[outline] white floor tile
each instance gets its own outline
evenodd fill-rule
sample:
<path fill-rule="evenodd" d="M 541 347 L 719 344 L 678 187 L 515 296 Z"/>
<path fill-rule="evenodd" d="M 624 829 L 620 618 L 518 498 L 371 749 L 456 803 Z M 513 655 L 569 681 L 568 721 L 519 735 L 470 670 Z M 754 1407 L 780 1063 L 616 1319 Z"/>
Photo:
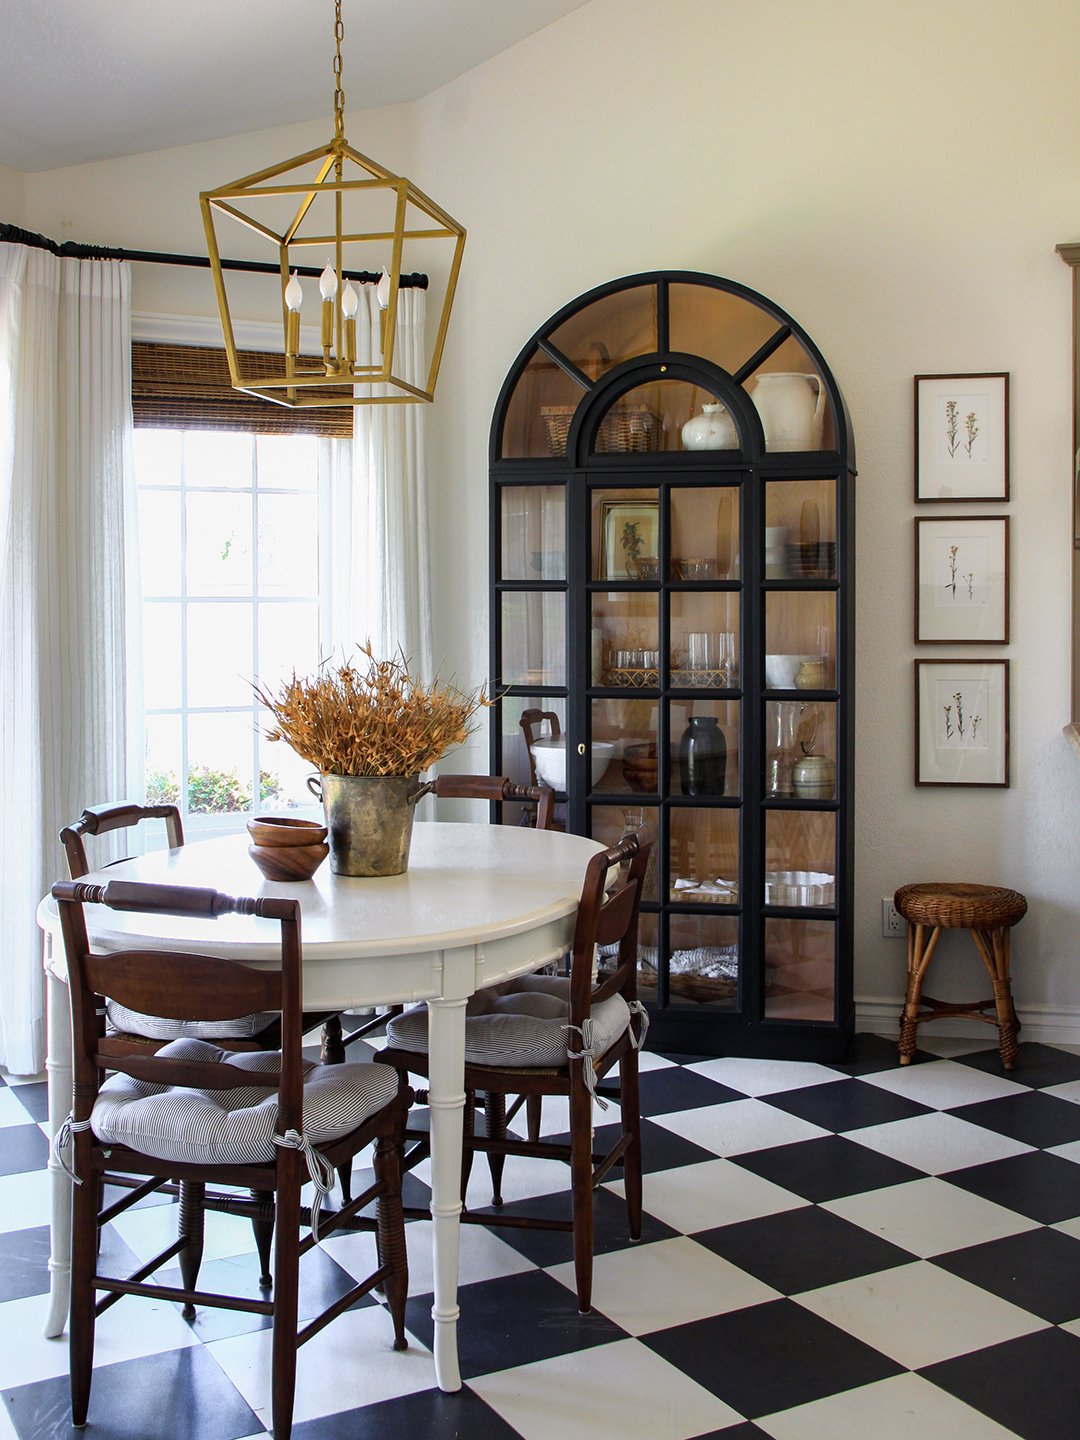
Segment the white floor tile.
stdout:
<path fill-rule="evenodd" d="M 429 1352 L 411 1337 L 408 1352 L 393 1352 L 393 1324 L 381 1305 L 347 1311 L 306 1343 L 298 1353 L 293 1425 L 326 1414 L 331 1414 L 426 1389 L 435 1386 L 434 1362 Z M 262 1330 L 207 1344 L 206 1348 L 268 1429 L 271 1422 L 271 1330 Z"/>
<path fill-rule="evenodd" d="M 49 1224 L 51 1209 L 51 1178 L 47 1170 L 43 1169 L 0 1177 L 0 1232 L 10 1232 Z"/>
<path fill-rule="evenodd" d="M 1073 1103 L 1080 1104 L 1080 1079 L 1045 1088 L 1042 1093 L 1064 1099 Z"/>
<path fill-rule="evenodd" d="M 747 1095 L 756 1097 L 846 1079 L 845 1075 L 826 1066 L 810 1062 L 785 1061 L 737 1057 L 723 1057 L 695 1063 L 686 1068 Z"/>
<path fill-rule="evenodd" d="M 930 1174 L 939 1174 L 1030 1152 L 1033 1147 L 945 1113 L 933 1113 L 846 1132 L 844 1137 Z"/>
<path fill-rule="evenodd" d="M 675 1068 L 675 1063 L 658 1054 L 646 1051 L 640 1051 L 638 1058 L 639 1073 L 668 1068 Z"/>
<path fill-rule="evenodd" d="M 681 1237 L 626 1249 L 594 1258 L 593 1306 L 634 1337 L 780 1298 L 780 1293 L 689 1238 Z M 550 1268 L 547 1272 L 576 1294 L 573 1262 Z"/>
<path fill-rule="evenodd" d="M 145 1262 L 177 1240 L 179 1205 L 158 1205 L 126 1211 L 110 1223 L 137 1257 Z M 203 1262 L 254 1252 L 256 1248 L 251 1222 L 248 1218 L 212 1212 L 205 1214 Z M 178 1263 L 175 1259 L 166 1263 L 173 1265 Z"/>
<path fill-rule="evenodd" d="M 916 1374 L 906 1373 L 853 1390 L 847 1391 L 754 1421 L 757 1427 L 776 1440 L 1015 1440 L 1013 1433 Z"/>
<path fill-rule="evenodd" d="M 16 1097 L 15 1091 L 5 1085 L 0 1091 L 0 1128 L 21 1125 L 27 1125 L 35 1123 L 28 1112 Z"/>
<path fill-rule="evenodd" d="M 928 1033 L 925 1026 L 920 1029 L 918 1037 L 918 1049 L 943 1058 L 975 1053 L 995 1048 L 992 1041 L 988 1043 L 988 1037 L 968 1038 L 945 1036 Z M 891 1032 L 889 1038 L 894 1038 Z"/>
<path fill-rule="evenodd" d="M 1063 1323 L 1058 1328 L 1065 1330 L 1080 1338 L 1080 1319 L 1072 1321 Z"/>
<path fill-rule="evenodd" d="M 806 1206 L 810 1202 L 728 1160 L 718 1159 L 667 1171 L 644 1175 L 644 1211 L 677 1230 L 689 1234 Z M 606 1187 L 620 1196 L 624 1193 L 622 1180 Z"/>
<path fill-rule="evenodd" d="M 4 1403 L 0 1399 L 0 1440 L 20 1440 L 20 1439 Z"/>
<path fill-rule="evenodd" d="M 633 1338 L 469 1380 L 470 1387 L 527 1440 L 678 1440 L 686 1440 L 739 1423 L 742 1416 Z"/>
<path fill-rule="evenodd" d="M 825 1202 L 822 1207 L 922 1258 L 991 1241 L 1037 1228 L 1036 1222 L 939 1179 L 929 1178 Z"/>
<path fill-rule="evenodd" d="M 569 1192 L 570 1180 L 569 1165 L 559 1161 L 514 1156 L 508 1158 L 503 1174 L 502 1195 L 505 1203 L 563 1191 Z M 479 1209 L 490 1205 L 492 1196 L 491 1178 L 485 1155 L 476 1154 L 467 1191 L 467 1206 L 471 1209 Z M 425 1159 L 411 1172 L 426 1185 L 431 1185 L 430 1159 Z"/>
<path fill-rule="evenodd" d="M 1053 1154 L 1080 1165 L 1080 1140 L 1054 1147 L 1048 1147 L 1047 1153 Z"/>
<path fill-rule="evenodd" d="M 1074 1218 L 1056 1223 L 1050 1227 L 1059 1230 L 1063 1233 L 1077 1239 L 1080 1239 L 1080 1218 Z"/>
<path fill-rule="evenodd" d="M 460 1230 L 459 1265 L 459 1285 L 463 1286 L 538 1268 L 534 1263 L 483 1226 L 461 1225 Z M 432 1222 L 408 1222 L 406 1233 L 410 1296 L 429 1294 L 434 1290 L 432 1258 Z M 327 1239 L 322 1246 L 332 1258 L 359 1281 L 367 1277 L 377 1266 L 374 1234 L 370 1233 L 352 1233 Z"/>
<path fill-rule="evenodd" d="M 798 1295 L 797 1303 L 912 1370 L 1010 1340 L 1048 1326 L 1045 1321 L 925 1260 Z"/>
<path fill-rule="evenodd" d="M 720 1156 L 743 1154 L 825 1136 L 831 1132 L 753 1098 L 652 1117 L 654 1122 Z"/>
<path fill-rule="evenodd" d="M 191 1328 L 185 1323 L 176 1307 L 169 1302 L 127 1295 L 98 1318 L 95 1329 L 94 1367 L 187 1347 L 199 1343 Z M 47 1339 L 41 1334 L 48 1309 L 48 1296 L 42 1295 L 0 1303 L 0 1388 L 9 1388 L 69 1373 L 69 1345 L 67 1332 L 55 1339 Z"/>
<path fill-rule="evenodd" d="M 27 1084 L 43 1083 L 47 1081 L 47 1072 L 43 1070 L 36 1075 L 18 1076 L 12 1075 L 0 1066 L 0 1074 L 8 1086 L 16 1087 Z"/>
<path fill-rule="evenodd" d="M 989 1073 L 945 1059 L 863 1075 L 859 1079 L 932 1108 L 943 1110 L 1027 1092 L 1029 1088 L 999 1074 Z"/>

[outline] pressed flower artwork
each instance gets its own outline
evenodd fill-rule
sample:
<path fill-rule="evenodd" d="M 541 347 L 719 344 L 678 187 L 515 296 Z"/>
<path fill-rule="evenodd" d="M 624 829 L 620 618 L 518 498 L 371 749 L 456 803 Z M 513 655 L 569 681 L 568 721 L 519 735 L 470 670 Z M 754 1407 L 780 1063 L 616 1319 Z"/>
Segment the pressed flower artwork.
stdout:
<path fill-rule="evenodd" d="M 1009 521 L 1007 516 L 915 520 L 916 604 L 915 643 L 1006 643 L 1008 639 L 1008 577 Z"/>
<path fill-rule="evenodd" d="M 964 785 L 1005 787 L 1009 784 L 1008 745 L 1008 661 L 915 661 L 916 737 L 916 785 Z"/>
<path fill-rule="evenodd" d="M 1008 499 L 1008 374 L 1002 374 L 915 376 L 915 501 L 936 502 Z"/>

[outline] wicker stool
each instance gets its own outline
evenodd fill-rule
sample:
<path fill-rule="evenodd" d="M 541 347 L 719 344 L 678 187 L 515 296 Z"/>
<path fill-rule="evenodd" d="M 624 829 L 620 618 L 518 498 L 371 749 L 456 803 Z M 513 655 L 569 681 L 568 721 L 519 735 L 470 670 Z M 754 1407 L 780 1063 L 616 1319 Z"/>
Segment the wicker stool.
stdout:
<path fill-rule="evenodd" d="M 1010 968 L 1010 928 L 1022 919 L 1028 909 L 1025 897 L 1014 890 L 963 883 L 908 884 L 895 892 L 894 905 L 908 922 L 908 974 L 906 1004 L 900 1020 L 901 1032 L 899 1047 L 901 1064 L 909 1064 L 916 1047 L 917 1026 L 925 1020 L 972 1015 L 998 1027 L 999 1049 L 1005 1070 L 1012 1070 L 1018 1051 L 1016 1035 L 1020 1027 L 1011 995 Z M 965 1004 L 946 1004 L 921 993 L 925 972 L 943 928 L 968 929 L 992 981 L 993 998 Z"/>

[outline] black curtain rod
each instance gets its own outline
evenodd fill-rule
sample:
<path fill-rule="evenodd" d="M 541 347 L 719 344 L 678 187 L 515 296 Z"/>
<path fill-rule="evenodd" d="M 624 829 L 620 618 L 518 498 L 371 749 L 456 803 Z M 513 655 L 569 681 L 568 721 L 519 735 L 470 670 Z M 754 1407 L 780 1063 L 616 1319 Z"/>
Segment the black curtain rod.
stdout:
<path fill-rule="evenodd" d="M 209 257 L 103 247 L 68 241 L 58 244 L 49 238 L 0 221 L 0 241 L 8 241 L 46 250 L 62 258 L 123 260 L 135 262 L 210 269 Z M 280 276 L 280 266 L 273 263 L 222 259 L 221 269 Z M 428 289 L 428 276 L 420 272 L 400 275 L 399 288 Z M 342 278 L 373 284 L 381 278 L 381 272 L 345 270 Z M 311 266 L 296 266 L 295 273 L 307 277 L 318 277 L 322 270 Z"/>

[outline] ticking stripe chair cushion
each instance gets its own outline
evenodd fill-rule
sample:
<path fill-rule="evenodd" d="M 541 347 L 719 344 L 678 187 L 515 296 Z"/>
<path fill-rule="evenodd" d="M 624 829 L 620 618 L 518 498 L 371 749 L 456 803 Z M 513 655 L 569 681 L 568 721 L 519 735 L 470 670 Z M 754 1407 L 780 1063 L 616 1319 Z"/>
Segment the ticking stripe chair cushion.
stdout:
<path fill-rule="evenodd" d="M 567 1065 L 570 979 L 532 974 L 474 994 L 466 1010 L 465 1060 L 470 1064 L 505 1068 L 560 1067 Z M 631 1021 L 629 1006 L 618 993 L 592 1007 L 594 1055 L 598 1058 L 622 1035 Z M 427 1006 L 418 1006 L 391 1020 L 387 1026 L 387 1042 L 392 1048 L 424 1054 L 428 1053 Z"/>
<path fill-rule="evenodd" d="M 91 1116 L 93 1132 L 102 1143 L 122 1144 L 154 1158 L 202 1164 L 259 1163 L 273 1160 L 277 1152 L 274 1142 L 278 1108 L 278 1089 L 255 1084 L 258 1073 L 277 1072 L 281 1058 L 278 1052 L 228 1053 L 204 1041 L 187 1038 L 175 1041 L 158 1050 L 158 1056 L 229 1064 L 253 1072 L 253 1084 L 232 1090 L 205 1090 L 157 1085 L 115 1073 L 101 1088 Z M 303 1134 L 314 1144 L 323 1144 L 347 1135 L 394 1097 L 398 1088 L 394 1069 L 374 1062 L 326 1066 L 304 1062 Z"/>
<path fill-rule="evenodd" d="M 170 1041 L 182 1038 L 191 1038 L 210 1041 L 232 1038 L 251 1038 L 267 1028 L 277 1017 L 273 1012 L 261 1012 L 228 1020 L 210 1021 L 182 1021 L 146 1015 L 128 1008 L 111 999 L 106 1000 L 106 1011 L 109 1023 L 116 1032 L 135 1035 L 155 1041 Z"/>

